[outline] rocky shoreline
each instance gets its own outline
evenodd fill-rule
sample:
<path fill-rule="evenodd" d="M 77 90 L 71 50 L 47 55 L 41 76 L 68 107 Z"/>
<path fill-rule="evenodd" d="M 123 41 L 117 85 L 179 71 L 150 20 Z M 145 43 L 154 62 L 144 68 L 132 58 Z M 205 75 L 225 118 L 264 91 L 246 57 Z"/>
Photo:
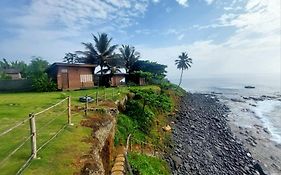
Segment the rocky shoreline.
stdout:
<path fill-rule="evenodd" d="M 183 99 L 179 107 L 179 112 L 177 113 L 173 128 L 173 141 L 174 143 L 172 151 L 166 159 L 170 165 L 172 173 L 173 175 L 181 174 L 216 175 L 244 175 L 242 174 L 252 175 L 265 174 L 260 164 L 252 158 L 251 153 L 247 150 L 245 148 L 242 143 L 235 138 L 227 122 L 226 114 L 230 111 L 226 106 L 220 103 L 218 99 L 213 96 L 205 94 L 192 94 L 188 93 Z"/>

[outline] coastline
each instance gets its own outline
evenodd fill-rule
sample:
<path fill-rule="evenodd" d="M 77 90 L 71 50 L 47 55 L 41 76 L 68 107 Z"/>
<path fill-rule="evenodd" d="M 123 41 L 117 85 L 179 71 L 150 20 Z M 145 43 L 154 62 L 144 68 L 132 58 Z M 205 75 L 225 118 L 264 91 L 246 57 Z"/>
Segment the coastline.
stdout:
<path fill-rule="evenodd" d="M 226 115 L 230 112 L 228 107 L 218 100 L 217 96 L 210 94 L 197 94 L 187 93 L 179 106 L 179 110 L 174 121 L 172 139 L 174 143 L 172 151 L 166 158 L 171 168 L 172 174 L 234 174 L 232 175 L 241 174 L 266 174 L 263 170 L 263 164 L 255 160 L 252 156 L 251 152 L 244 146 L 242 142 L 237 139 L 234 133 L 233 127 L 229 126 L 229 120 Z"/>
<path fill-rule="evenodd" d="M 231 109 L 228 113 L 228 123 L 232 131 L 237 139 L 241 141 L 246 149 L 252 154 L 253 158 L 259 162 L 263 169 L 267 174 L 276 175 L 281 175 L 281 144 L 274 141 L 273 137 L 274 133 L 272 133 L 270 128 L 268 128 L 265 122 L 266 119 L 262 118 L 257 113 L 257 104 L 268 100 L 272 101 L 273 100 L 281 101 L 280 96 L 266 96 L 254 97 L 236 96 L 236 98 L 228 98 L 221 94 L 214 95 L 219 99 L 221 103 L 225 104 Z"/>

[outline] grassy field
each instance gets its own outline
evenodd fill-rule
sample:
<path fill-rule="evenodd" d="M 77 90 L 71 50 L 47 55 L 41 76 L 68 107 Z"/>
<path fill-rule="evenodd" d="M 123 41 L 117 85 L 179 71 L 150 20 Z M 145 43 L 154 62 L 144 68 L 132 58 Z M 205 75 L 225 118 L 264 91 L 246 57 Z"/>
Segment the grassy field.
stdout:
<path fill-rule="evenodd" d="M 95 97 L 97 91 L 99 100 L 105 100 L 114 101 L 123 98 L 130 90 L 126 87 L 122 87 L 118 88 L 103 88 L 87 90 L 43 93 L 10 93 L 0 94 L 0 133 L 13 126 L 24 119 L 28 118 L 29 113 L 36 113 L 53 105 L 70 95 L 72 100 L 72 107 L 77 106 L 84 106 L 84 104 L 78 101 L 79 96 L 89 95 Z M 24 172 L 24 174 L 72 174 L 80 170 L 79 163 L 76 162 L 80 156 L 89 150 L 90 145 L 81 141 L 86 137 L 90 137 L 91 129 L 80 126 L 80 122 L 83 117 L 83 113 L 74 112 L 73 119 L 74 126 L 67 126 L 55 139 L 38 152 L 39 159 L 32 160 L 31 164 Z M 6 159 L 6 157 L 24 141 L 27 139 L 30 134 L 29 127 L 29 122 L 27 122 L 5 135 L 0 137 L 0 170 L 1 174 L 15 174 L 30 156 L 30 142 L 29 140 L 14 154 L 10 158 Z M 36 116 L 36 125 L 38 133 L 37 138 L 37 145 L 39 147 L 51 137 L 61 128 L 67 123 L 67 113 L 66 109 L 67 105 L 67 101 L 66 101 L 47 112 Z M 145 86 L 143 87 L 131 87 L 134 88 L 158 88 L 154 86 Z"/>

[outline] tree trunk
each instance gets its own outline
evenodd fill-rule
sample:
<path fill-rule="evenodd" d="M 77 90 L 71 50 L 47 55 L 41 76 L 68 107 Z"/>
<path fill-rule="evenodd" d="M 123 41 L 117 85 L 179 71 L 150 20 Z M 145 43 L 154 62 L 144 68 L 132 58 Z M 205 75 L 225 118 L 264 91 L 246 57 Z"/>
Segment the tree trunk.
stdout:
<path fill-rule="evenodd" d="M 101 69 L 101 73 L 99 83 L 100 86 L 104 86 L 104 82 L 103 73 L 103 63 L 100 64 Z"/>
<path fill-rule="evenodd" d="M 182 82 L 183 69 L 181 70 L 180 81 L 178 86 L 179 88 Z"/>

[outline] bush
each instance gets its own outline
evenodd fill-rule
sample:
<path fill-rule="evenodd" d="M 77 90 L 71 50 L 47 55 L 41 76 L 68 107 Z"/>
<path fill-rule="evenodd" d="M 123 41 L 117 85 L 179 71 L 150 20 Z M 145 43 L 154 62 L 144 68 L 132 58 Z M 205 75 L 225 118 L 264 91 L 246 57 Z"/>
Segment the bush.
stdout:
<path fill-rule="evenodd" d="M 130 117 L 123 114 L 121 114 L 117 116 L 117 129 L 115 135 L 114 141 L 115 145 L 122 144 L 126 144 L 126 140 L 129 134 L 132 134 L 134 138 L 135 138 L 138 140 L 145 141 L 145 134 L 140 130 L 139 129 L 138 123 L 137 123 Z"/>
<path fill-rule="evenodd" d="M 149 90 L 145 89 L 131 89 L 131 90 L 135 95 L 135 99 L 138 100 L 143 101 L 143 105 L 147 105 L 152 109 L 157 112 L 170 112 L 172 106 L 172 102 L 171 100 L 166 94 L 162 93 L 157 93 L 154 91 L 150 89 Z"/>
<path fill-rule="evenodd" d="M 3 72 L 0 72 L 0 80 L 11 80 L 13 78 L 7 75 Z"/>
<path fill-rule="evenodd" d="M 135 123 L 137 128 L 145 133 L 148 133 L 150 129 L 151 125 L 153 121 L 154 114 L 151 110 L 147 108 L 143 108 L 143 107 L 138 101 L 134 100 L 129 100 L 126 105 L 126 109 L 125 114 L 129 116 Z"/>
<path fill-rule="evenodd" d="M 36 91 L 41 92 L 49 92 L 57 90 L 57 87 L 55 82 L 54 82 L 50 79 L 49 78 L 47 74 L 48 73 L 43 73 L 36 76 L 33 76 L 32 79 L 32 85 L 35 89 Z"/>
<path fill-rule="evenodd" d="M 147 175 L 168 175 L 170 174 L 168 166 L 166 162 L 165 161 L 155 157 L 148 156 L 144 154 L 134 153 L 129 153 L 128 155 L 128 159 L 130 164 L 132 167 L 134 174 Z"/>

